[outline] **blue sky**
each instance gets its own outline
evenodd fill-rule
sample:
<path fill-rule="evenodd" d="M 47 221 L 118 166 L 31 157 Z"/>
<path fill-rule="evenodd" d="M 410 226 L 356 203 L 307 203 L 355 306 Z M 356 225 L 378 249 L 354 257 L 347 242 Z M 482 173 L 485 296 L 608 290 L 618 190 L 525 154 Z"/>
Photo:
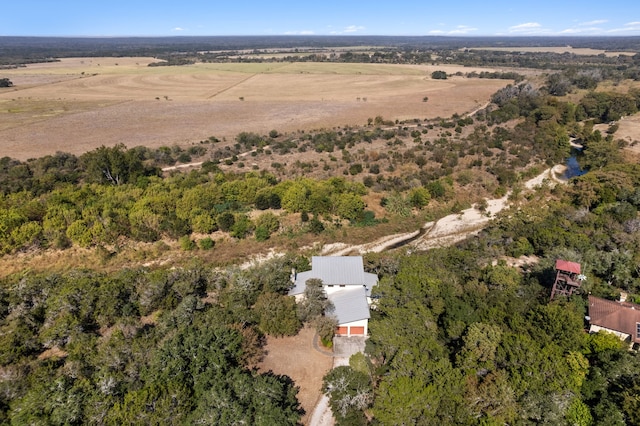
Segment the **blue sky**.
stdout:
<path fill-rule="evenodd" d="M 456 1 L 400 0 L 381 2 L 354 0 L 317 0 L 313 2 L 302 0 L 225 1 L 207 0 L 111 0 L 107 1 L 75 0 L 17 0 L 4 2 L 0 16 L 0 36 L 125 36 L 262 35 L 440 35 L 463 36 L 536 36 L 640 35 L 640 0 L 545 0 L 525 1 L 460 0 Z"/>

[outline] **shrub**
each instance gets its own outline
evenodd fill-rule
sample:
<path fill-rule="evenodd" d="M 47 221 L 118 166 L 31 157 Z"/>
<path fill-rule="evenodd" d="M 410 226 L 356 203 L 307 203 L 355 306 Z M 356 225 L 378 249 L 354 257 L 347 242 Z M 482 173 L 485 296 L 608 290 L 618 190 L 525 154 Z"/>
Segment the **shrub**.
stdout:
<path fill-rule="evenodd" d="M 209 250 L 215 247 L 215 241 L 209 237 L 205 237 L 198 242 L 199 247 L 203 250 Z"/>
<path fill-rule="evenodd" d="M 216 231 L 217 227 L 215 219 L 208 214 L 204 213 L 196 216 L 192 219 L 191 225 L 194 232 L 206 234 Z"/>
<path fill-rule="evenodd" d="M 271 212 L 267 212 L 260 215 L 256 220 L 256 227 L 260 227 L 265 229 L 270 234 L 277 231 L 280 226 L 280 222 L 277 216 Z"/>
<path fill-rule="evenodd" d="M 196 243 L 187 235 L 180 237 L 179 242 L 181 249 L 185 251 L 190 251 L 196 248 Z"/>
<path fill-rule="evenodd" d="M 235 218 L 233 214 L 229 212 L 224 212 L 219 215 L 218 216 L 216 221 L 220 230 L 227 232 L 232 228 L 235 223 Z"/>
<path fill-rule="evenodd" d="M 432 71 L 431 78 L 434 79 L 447 79 L 447 75 L 445 71 L 434 71 L 433 73 Z"/>
<path fill-rule="evenodd" d="M 322 233 L 325 229 L 325 228 L 323 224 L 320 220 L 315 217 L 314 217 L 310 220 L 309 225 L 309 231 L 317 235 L 318 234 Z"/>
<path fill-rule="evenodd" d="M 243 214 L 244 215 L 240 215 L 231 228 L 230 231 L 231 236 L 235 238 L 241 239 L 245 238 L 248 234 L 252 232 L 254 228 L 254 224 L 252 222 L 249 217 Z"/>
<path fill-rule="evenodd" d="M 352 175 L 356 175 L 362 172 L 363 168 L 361 164 L 354 164 L 349 167 L 349 173 Z"/>
<path fill-rule="evenodd" d="M 266 227 L 262 226 L 257 226 L 255 230 L 255 237 L 256 241 L 265 241 L 270 238 L 270 232 Z"/>

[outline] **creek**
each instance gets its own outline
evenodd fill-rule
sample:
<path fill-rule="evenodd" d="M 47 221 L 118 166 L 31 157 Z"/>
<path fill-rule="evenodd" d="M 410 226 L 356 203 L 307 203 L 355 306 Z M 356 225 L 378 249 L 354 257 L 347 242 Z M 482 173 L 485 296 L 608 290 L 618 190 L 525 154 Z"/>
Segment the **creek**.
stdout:
<path fill-rule="evenodd" d="M 579 164 L 577 160 L 577 154 L 581 153 L 581 148 L 574 147 L 572 150 L 572 155 L 567 159 L 566 164 L 567 168 L 565 172 L 564 177 L 567 179 L 585 174 L 587 171 L 581 169 Z"/>

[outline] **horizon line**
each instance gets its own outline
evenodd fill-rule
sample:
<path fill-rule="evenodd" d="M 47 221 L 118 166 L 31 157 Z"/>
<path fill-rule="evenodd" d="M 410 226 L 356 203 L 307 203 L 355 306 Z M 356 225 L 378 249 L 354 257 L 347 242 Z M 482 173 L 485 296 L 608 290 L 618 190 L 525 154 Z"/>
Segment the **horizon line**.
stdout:
<path fill-rule="evenodd" d="M 456 35 L 446 34 L 430 34 L 402 35 L 380 34 L 248 34 L 188 35 L 181 34 L 163 35 L 14 35 L 0 34 L 0 38 L 7 38 L 11 37 L 18 38 L 186 38 L 209 37 L 286 37 L 311 38 L 316 37 L 337 38 L 341 37 L 346 38 L 383 37 L 408 38 L 424 37 L 443 38 L 552 38 L 640 38 L 640 35 L 610 34 L 593 34 L 589 35 L 585 34 L 509 34 L 488 34 L 484 35 L 476 34 L 472 35 L 468 34 L 460 34 Z"/>

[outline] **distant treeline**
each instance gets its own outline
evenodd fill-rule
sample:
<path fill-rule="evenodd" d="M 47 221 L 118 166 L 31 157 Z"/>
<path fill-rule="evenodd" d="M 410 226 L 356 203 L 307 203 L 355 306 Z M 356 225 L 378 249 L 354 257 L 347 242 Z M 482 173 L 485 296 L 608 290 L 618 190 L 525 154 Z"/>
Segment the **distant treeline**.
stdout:
<path fill-rule="evenodd" d="M 62 57 L 129 56 L 152 56 L 165 55 L 177 52 L 188 53 L 207 51 L 218 51 L 262 49 L 318 48 L 362 46 L 394 47 L 403 50 L 439 50 L 443 49 L 454 50 L 465 48 L 499 46 L 503 47 L 560 46 L 586 47 L 614 51 L 640 51 L 640 37 L 473 37 L 446 37 L 424 36 L 409 37 L 391 36 L 205 36 L 183 37 L 125 37 L 103 38 L 59 37 L 9 37 L 0 37 L 0 65 L 26 63 Z"/>

